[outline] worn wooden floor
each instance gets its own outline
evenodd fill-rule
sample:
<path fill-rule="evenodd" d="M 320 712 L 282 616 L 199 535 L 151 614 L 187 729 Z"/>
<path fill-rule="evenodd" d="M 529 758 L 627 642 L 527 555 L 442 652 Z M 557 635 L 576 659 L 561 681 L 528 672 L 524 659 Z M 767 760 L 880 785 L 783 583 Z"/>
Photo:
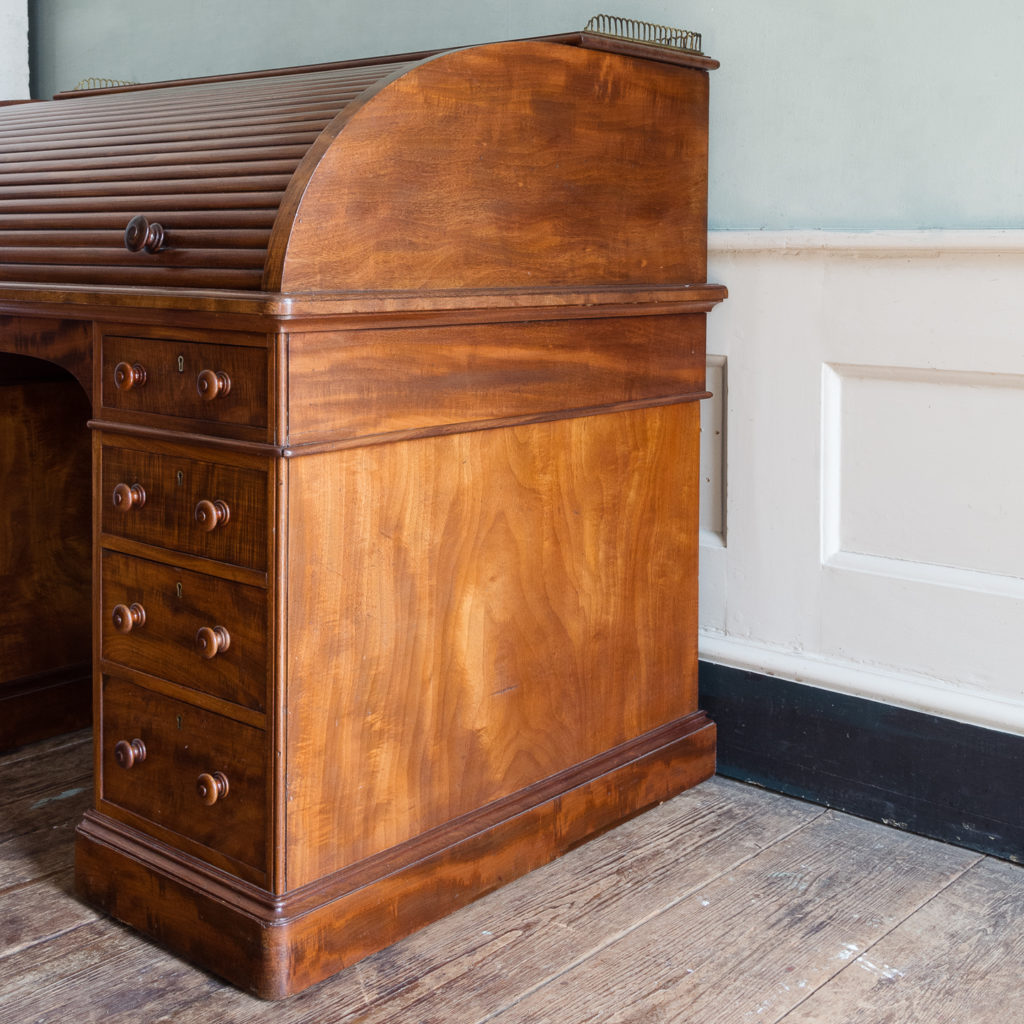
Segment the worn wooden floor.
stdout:
<path fill-rule="evenodd" d="M 708 782 L 307 992 L 278 1004 L 261 1003 L 192 968 L 76 901 L 71 892 L 73 827 L 91 798 L 89 734 L 77 734 L 0 758 L 0 1022 L 246 1023 L 254 1021 L 383 1024 L 655 1022 L 830 1024 L 939 1022 L 1008 1024 L 1020 1019 L 1024 954 L 1024 869 L 721 779 Z"/>

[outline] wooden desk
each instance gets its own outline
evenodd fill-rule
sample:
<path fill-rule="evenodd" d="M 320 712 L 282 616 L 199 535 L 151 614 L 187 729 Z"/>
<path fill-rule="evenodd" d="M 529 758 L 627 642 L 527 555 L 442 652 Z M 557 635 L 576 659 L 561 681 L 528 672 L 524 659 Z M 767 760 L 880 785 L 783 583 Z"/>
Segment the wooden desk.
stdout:
<path fill-rule="evenodd" d="M 704 319 L 725 289 L 706 283 L 707 58 L 585 34 L 439 53 L 106 92 L 0 110 L 0 134 L 19 157 L 0 171 L 0 348 L 67 368 L 66 380 L 27 381 L 29 363 L 9 362 L 4 449 L 12 478 L 47 469 L 4 514 L 7 536 L 26 520 L 42 525 L 20 577 L 33 585 L 13 624 L 64 664 L 84 654 L 80 515 L 71 499 L 85 493 L 81 385 L 91 402 L 93 695 L 96 727 L 96 801 L 77 833 L 76 882 L 83 897 L 237 984 L 270 998 L 296 991 L 713 773 L 715 728 L 696 707 L 696 623 L 698 400 L 704 396 Z M 68 602 L 50 606 L 55 545 L 67 545 Z M 30 459 L 14 425 L 55 426 Z M 5 678 L 27 671 L 11 658 Z"/>

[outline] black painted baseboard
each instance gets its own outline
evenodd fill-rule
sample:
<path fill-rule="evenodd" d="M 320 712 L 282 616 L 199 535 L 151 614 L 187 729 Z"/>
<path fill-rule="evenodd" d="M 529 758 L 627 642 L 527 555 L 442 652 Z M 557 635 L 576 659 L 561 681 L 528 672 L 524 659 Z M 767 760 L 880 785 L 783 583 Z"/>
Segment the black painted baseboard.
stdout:
<path fill-rule="evenodd" d="M 718 773 L 892 826 L 1020 863 L 1024 862 L 1024 738 L 747 671 L 700 662 L 700 705 L 718 725 Z"/>

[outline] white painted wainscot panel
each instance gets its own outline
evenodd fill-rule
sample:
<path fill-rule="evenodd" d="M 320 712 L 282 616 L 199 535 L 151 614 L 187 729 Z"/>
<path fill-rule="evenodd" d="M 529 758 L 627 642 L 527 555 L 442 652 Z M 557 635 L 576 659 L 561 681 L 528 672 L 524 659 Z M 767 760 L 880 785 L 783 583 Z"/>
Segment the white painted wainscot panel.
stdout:
<path fill-rule="evenodd" d="M 730 298 L 709 317 L 709 387 L 717 396 L 704 404 L 703 491 L 701 566 L 701 657 L 710 660 L 1024 735 L 1024 232 L 719 232 L 710 234 L 710 280 L 728 285 Z"/>

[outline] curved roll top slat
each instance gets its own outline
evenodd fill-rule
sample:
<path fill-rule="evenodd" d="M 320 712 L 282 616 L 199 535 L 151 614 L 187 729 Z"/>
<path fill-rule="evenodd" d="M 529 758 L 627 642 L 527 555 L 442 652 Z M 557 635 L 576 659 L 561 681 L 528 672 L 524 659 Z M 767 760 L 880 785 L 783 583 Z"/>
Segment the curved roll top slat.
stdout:
<path fill-rule="evenodd" d="M 374 65 L 107 92 L 0 108 L 0 280 L 15 282 L 247 289 L 261 289 L 272 227 L 293 174 L 323 131 L 349 104 L 408 67 L 408 63 L 384 62 Z M 158 251 L 129 252 L 125 245 L 125 228 L 136 214 L 162 226 L 165 238 Z"/>

